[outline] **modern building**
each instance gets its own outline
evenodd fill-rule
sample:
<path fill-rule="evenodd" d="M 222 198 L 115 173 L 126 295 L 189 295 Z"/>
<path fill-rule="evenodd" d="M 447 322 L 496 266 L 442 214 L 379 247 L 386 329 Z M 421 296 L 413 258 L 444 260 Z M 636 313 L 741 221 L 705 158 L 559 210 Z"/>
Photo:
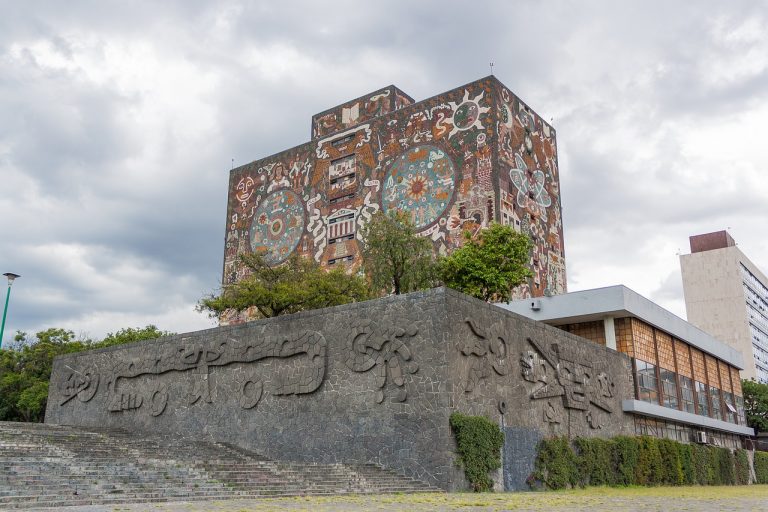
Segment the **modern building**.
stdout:
<path fill-rule="evenodd" d="M 294 252 L 313 258 L 325 268 L 345 267 L 349 271 L 357 271 L 361 264 L 361 229 L 376 212 L 408 211 L 420 235 L 431 239 L 437 252 L 444 255 L 463 243 L 463 232 L 475 233 L 495 220 L 528 234 L 535 244 L 529 260 L 534 276 L 517 291 L 519 298 L 559 294 L 566 291 L 565 264 L 557 150 L 555 130 L 492 75 L 417 103 L 393 85 L 312 116 L 311 141 L 231 170 L 229 185 L 223 282 L 228 285 L 244 277 L 246 270 L 238 264 L 238 254 L 262 250 L 269 263 L 279 264 Z M 249 317 L 223 317 L 222 323 L 235 323 Z"/>
<path fill-rule="evenodd" d="M 622 411 L 633 415 L 636 434 L 668 438 L 684 442 L 705 442 L 733 448 L 742 446 L 741 437 L 754 435 L 754 431 L 746 425 L 739 369 L 743 369 L 743 358 L 738 351 L 624 286 L 603 288 L 569 293 L 557 296 L 520 300 L 498 306 L 556 327 L 629 356 L 632 362 L 634 398 L 622 400 Z"/>
<path fill-rule="evenodd" d="M 691 254 L 681 255 L 680 260 L 688 321 L 730 345 L 742 354 L 744 359 L 743 378 L 768 383 L 768 278 L 742 253 L 731 236 L 725 230 L 689 237 Z"/>

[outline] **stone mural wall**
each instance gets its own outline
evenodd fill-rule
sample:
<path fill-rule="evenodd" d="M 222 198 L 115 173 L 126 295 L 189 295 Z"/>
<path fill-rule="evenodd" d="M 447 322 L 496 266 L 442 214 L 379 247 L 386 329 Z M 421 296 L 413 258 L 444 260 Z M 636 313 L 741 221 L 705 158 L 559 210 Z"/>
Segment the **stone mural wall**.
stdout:
<path fill-rule="evenodd" d="M 445 254 L 462 244 L 464 231 L 474 234 L 495 220 L 530 235 L 535 244 L 529 263 L 536 276 L 518 294 L 523 297 L 566 292 L 564 253 L 555 131 L 492 76 L 416 103 L 393 85 L 313 117 L 313 139 L 308 143 L 232 170 L 230 179 L 223 281 L 226 285 L 244 277 L 237 258 L 243 252 L 263 251 L 270 263 L 282 263 L 294 250 L 326 267 L 357 271 L 361 264 L 361 228 L 379 211 L 399 210 L 409 212 L 421 236 L 430 238 L 437 253 Z M 247 314 L 222 317 L 223 325 L 250 318 Z"/>
<path fill-rule="evenodd" d="M 467 483 L 455 463 L 455 444 L 447 421 L 452 411 L 484 415 L 506 427 L 516 427 L 516 439 L 556 434 L 609 436 L 632 433 L 633 423 L 620 409 L 620 399 L 632 397 L 631 374 L 627 357 L 553 328 L 448 290 L 434 290 L 168 337 L 162 339 L 59 357 L 55 359 L 46 414 L 46 423 L 123 428 L 234 443 L 274 459 L 311 461 L 376 463 L 447 489 L 464 489 Z M 530 456 L 518 452 L 513 466 L 519 474 Z"/>

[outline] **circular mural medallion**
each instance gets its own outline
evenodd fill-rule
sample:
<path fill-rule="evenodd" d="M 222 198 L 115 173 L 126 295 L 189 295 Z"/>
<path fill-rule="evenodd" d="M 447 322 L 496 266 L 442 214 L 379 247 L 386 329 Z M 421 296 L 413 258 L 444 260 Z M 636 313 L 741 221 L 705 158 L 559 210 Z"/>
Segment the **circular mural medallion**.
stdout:
<path fill-rule="evenodd" d="M 304 209 L 301 200 L 297 194 L 287 189 L 283 189 L 274 192 L 266 197 L 256 211 L 253 218 L 250 230 L 250 244 L 253 252 L 263 252 L 265 262 L 271 266 L 283 262 L 297 246 L 300 240 L 304 227 Z"/>
<path fill-rule="evenodd" d="M 454 192 L 455 174 L 454 164 L 444 151 L 433 146 L 422 145 L 414 147 L 397 158 L 386 175 L 382 195 L 382 209 L 384 213 L 394 210 L 409 212 L 416 228 L 420 230 L 437 221 L 449 205 Z"/>
<path fill-rule="evenodd" d="M 457 109 L 453 117 L 454 125 L 461 130 L 469 128 L 478 120 L 480 111 L 478 104 L 473 101 L 468 101 L 461 104 Z"/>

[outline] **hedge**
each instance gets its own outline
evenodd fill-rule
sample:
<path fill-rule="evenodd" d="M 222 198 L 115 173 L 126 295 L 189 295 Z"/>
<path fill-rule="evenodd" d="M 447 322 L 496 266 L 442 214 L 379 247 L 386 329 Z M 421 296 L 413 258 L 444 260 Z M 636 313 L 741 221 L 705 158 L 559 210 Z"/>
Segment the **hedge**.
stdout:
<path fill-rule="evenodd" d="M 755 470 L 756 482 L 759 484 L 768 484 L 768 452 L 759 452 L 755 452 L 754 468 Z"/>
<path fill-rule="evenodd" d="M 468 480 L 474 491 L 487 491 L 492 490 L 493 482 L 489 476 L 489 472 L 501 467 L 500 451 L 504 441 L 504 436 L 499 426 L 488 419 L 480 416 L 469 416 L 454 412 L 450 417 L 450 425 L 456 438 L 459 457 Z"/>
<path fill-rule="evenodd" d="M 719 447 L 684 444 L 670 440 L 641 436 L 636 437 L 620 436 L 608 440 L 596 438 L 578 438 L 570 442 L 567 438 L 561 437 L 542 440 L 538 445 L 534 471 L 528 479 L 529 485 L 534 488 L 558 489 L 601 485 L 614 486 L 637 485 L 644 486 L 667 485 L 725 485 L 748 484 L 750 468 L 747 452 L 741 449 L 734 451 Z M 768 483 L 768 454 L 757 452 L 755 462 L 755 469 L 759 483 Z"/>

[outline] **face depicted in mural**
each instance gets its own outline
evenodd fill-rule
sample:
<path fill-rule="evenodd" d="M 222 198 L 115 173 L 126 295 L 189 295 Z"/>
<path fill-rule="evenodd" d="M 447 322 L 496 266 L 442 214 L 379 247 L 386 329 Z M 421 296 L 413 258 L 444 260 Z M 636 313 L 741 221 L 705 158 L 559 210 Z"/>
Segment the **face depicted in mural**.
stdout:
<path fill-rule="evenodd" d="M 395 160 L 386 176 L 382 196 L 382 210 L 386 213 L 392 210 L 409 212 L 416 228 L 420 230 L 426 228 L 437 220 L 448 207 L 453 196 L 455 177 L 454 164 L 445 152 L 434 146 L 422 145 L 408 150 Z"/>
<path fill-rule="evenodd" d="M 250 229 L 250 235 L 251 251 L 256 252 L 263 252 L 266 263 L 272 265 L 279 263 L 285 260 L 298 244 L 304 229 L 304 209 L 300 197 L 290 190 L 282 189 L 267 196 L 255 212 Z"/>

